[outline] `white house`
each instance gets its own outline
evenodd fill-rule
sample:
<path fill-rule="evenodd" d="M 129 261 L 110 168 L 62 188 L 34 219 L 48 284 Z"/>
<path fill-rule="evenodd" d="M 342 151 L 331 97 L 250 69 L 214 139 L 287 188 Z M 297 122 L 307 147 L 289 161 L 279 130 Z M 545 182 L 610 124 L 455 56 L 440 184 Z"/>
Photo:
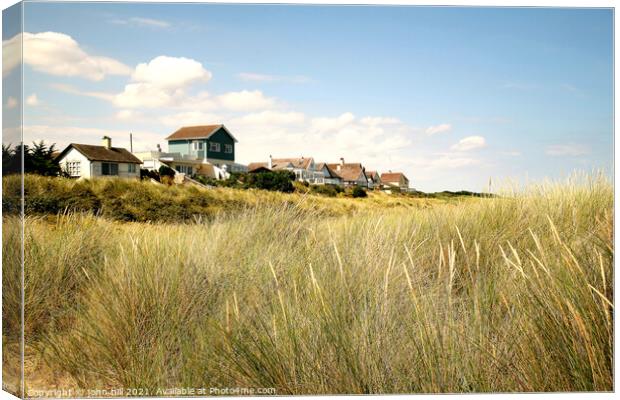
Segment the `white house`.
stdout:
<path fill-rule="evenodd" d="M 136 179 L 140 179 L 140 168 L 141 160 L 137 158 L 130 152 L 123 148 L 111 147 L 111 138 L 104 136 L 102 146 L 72 143 L 65 148 L 57 157 L 62 170 L 72 177 L 81 178 L 110 177 Z"/>
<path fill-rule="evenodd" d="M 269 162 L 253 162 L 248 165 L 248 172 L 288 170 L 294 173 L 296 180 L 313 184 L 322 184 L 324 180 L 324 176 L 323 171 L 317 169 L 317 165 L 312 157 L 288 158 L 273 158 L 269 156 Z"/>

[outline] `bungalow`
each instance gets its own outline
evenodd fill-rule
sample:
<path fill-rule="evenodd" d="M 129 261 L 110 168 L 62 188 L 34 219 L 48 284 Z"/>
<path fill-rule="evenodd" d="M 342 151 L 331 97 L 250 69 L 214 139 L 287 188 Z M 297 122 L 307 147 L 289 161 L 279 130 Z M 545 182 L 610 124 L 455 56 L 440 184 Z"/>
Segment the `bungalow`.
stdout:
<path fill-rule="evenodd" d="M 345 163 L 344 158 L 340 158 L 340 163 L 327 164 L 329 168 L 333 170 L 336 174 L 342 178 L 344 186 L 357 186 L 368 187 L 368 179 L 365 173 L 365 169 L 361 163 Z"/>
<path fill-rule="evenodd" d="M 401 172 L 394 172 L 390 171 L 387 173 L 383 173 L 381 176 L 381 180 L 383 185 L 385 189 L 398 188 L 402 191 L 409 191 L 409 181 L 407 177 Z"/>
<path fill-rule="evenodd" d="M 111 147 L 111 137 L 103 136 L 103 146 L 72 143 L 67 146 L 57 157 L 62 170 L 72 177 L 79 178 L 111 177 L 136 179 L 140 179 L 140 168 L 141 160 L 136 157 L 130 152 L 124 148 Z"/>
<path fill-rule="evenodd" d="M 382 185 L 380 174 L 376 171 L 366 171 L 366 175 L 368 179 L 368 188 L 371 189 L 380 189 Z"/>
<path fill-rule="evenodd" d="M 328 184 L 342 186 L 345 184 L 341 176 L 336 173 L 327 163 L 322 162 L 317 164 L 316 170 L 322 173 L 322 177 L 317 179 L 316 184 Z"/>
<path fill-rule="evenodd" d="M 312 157 L 288 158 L 273 158 L 271 155 L 268 162 L 253 162 L 248 165 L 248 172 L 259 172 L 270 171 L 287 170 L 293 172 L 296 180 L 313 184 L 319 184 L 323 183 L 324 177 L 324 172 L 317 170 L 317 166 Z"/>

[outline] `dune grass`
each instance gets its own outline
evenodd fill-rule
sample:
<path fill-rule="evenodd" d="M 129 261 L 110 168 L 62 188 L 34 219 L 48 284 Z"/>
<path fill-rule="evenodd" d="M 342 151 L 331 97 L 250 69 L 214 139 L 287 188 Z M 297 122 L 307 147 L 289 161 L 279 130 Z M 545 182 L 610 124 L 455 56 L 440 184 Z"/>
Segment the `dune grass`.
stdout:
<path fill-rule="evenodd" d="M 613 391 L 613 189 L 608 181 L 598 176 L 532 188 L 519 194 L 418 207 L 375 208 L 334 216 L 306 204 L 307 199 L 246 209 L 234 214 L 220 214 L 207 221 L 182 224 L 120 223 L 94 216 L 75 214 L 26 218 L 26 347 L 41 369 L 62 374 L 62 384 L 89 389 L 107 387 L 143 388 L 151 396 L 168 387 L 238 387 L 275 388 L 278 394 L 486 392 L 535 391 Z M 60 387 L 52 376 L 42 380 L 35 370 L 26 375 L 27 388 Z M 14 315 L 3 313 L 5 341 L 16 337 Z M 5 309 L 19 304 L 14 292 L 5 286 L 2 299 Z M 13 258 L 11 235 L 3 235 L 4 258 Z M 5 229 L 19 229 L 16 217 L 4 218 Z"/>

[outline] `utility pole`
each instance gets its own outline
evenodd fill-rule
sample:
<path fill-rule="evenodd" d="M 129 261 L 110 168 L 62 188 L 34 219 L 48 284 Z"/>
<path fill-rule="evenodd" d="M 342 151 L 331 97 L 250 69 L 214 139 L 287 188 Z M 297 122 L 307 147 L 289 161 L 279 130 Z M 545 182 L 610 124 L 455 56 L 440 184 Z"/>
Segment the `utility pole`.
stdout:
<path fill-rule="evenodd" d="M 133 147 L 132 134 L 130 131 L 130 152 L 133 153 Z"/>

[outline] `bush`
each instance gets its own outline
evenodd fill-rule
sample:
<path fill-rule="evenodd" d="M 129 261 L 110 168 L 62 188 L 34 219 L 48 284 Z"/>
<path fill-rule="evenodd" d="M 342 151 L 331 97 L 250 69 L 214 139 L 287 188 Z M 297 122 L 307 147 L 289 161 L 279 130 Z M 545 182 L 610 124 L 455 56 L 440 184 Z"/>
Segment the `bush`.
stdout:
<path fill-rule="evenodd" d="M 159 172 L 157 171 L 145 169 L 141 169 L 140 172 L 140 177 L 142 180 L 146 180 L 153 179 L 160 183 L 161 179 Z"/>
<path fill-rule="evenodd" d="M 323 185 L 315 185 L 311 187 L 312 192 L 318 194 L 330 197 L 336 197 L 339 193 L 343 192 L 343 188 L 337 185 L 327 184 Z"/>
<path fill-rule="evenodd" d="M 161 165 L 159 169 L 159 173 L 160 177 L 164 177 L 165 176 L 170 177 L 174 177 L 175 175 L 175 171 L 169 167 L 165 165 Z"/>
<path fill-rule="evenodd" d="M 366 192 L 362 187 L 358 186 L 354 186 L 351 193 L 353 198 L 362 198 L 367 197 L 367 193 Z"/>
<path fill-rule="evenodd" d="M 294 191 L 293 181 L 295 180 L 295 176 L 293 172 L 289 171 L 275 171 L 271 172 L 248 173 L 244 175 L 244 188 L 253 188 L 290 193 Z"/>

